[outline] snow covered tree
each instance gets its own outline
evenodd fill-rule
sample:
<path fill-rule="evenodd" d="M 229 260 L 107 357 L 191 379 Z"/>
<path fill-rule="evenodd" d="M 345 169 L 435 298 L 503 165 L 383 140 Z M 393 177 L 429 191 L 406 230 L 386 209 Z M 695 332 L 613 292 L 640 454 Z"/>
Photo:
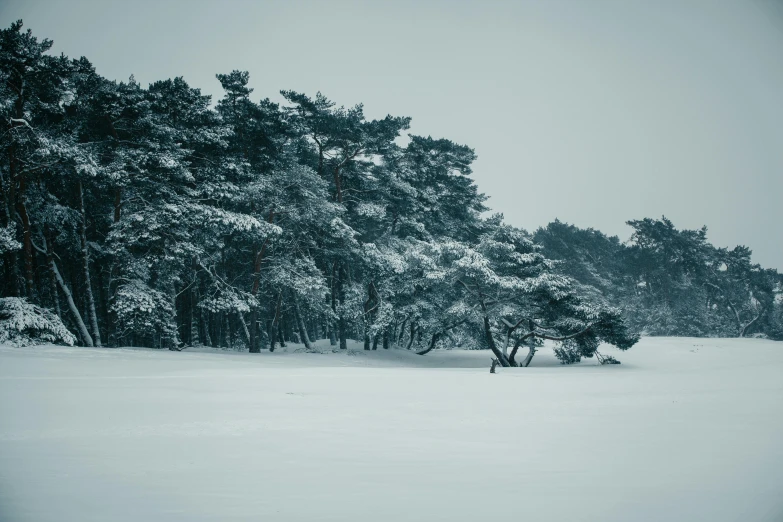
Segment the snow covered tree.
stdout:
<path fill-rule="evenodd" d="M 666 219 L 629 222 L 635 231 L 630 243 L 556 222 L 532 236 L 493 217 L 485 218 L 487 200 L 471 177 L 475 151 L 451 140 L 411 135 L 404 146 L 399 139 L 410 123 L 410 117 L 365 118 L 364 106 L 339 107 L 324 96 L 282 90 L 283 104 L 254 96 L 248 71 L 216 75 L 225 93 L 216 103 L 179 77 L 142 85 L 132 77 L 122 83 L 104 79 L 87 59 L 49 55 L 53 42 L 37 39 L 18 22 L 0 33 L 0 114 L 5 130 L 0 137 L 0 244 L 1 296 L 24 297 L 42 318 L 50 311 L 85 346 L 133 344 L 178 350 L 190 344 L 259 351 L 299 341 L 309 350 L 314 340 L 327 338 L 344 350 L 350 338 L 364 343 L 364 349 L 400 347 L 424 354 L 445 345 L 491 349 L 502 365 L 528 365 L 543 339 L 561 342 L 556 354 L 566 363 L 595 355 L 602 340 L 624 349 L 635 343 L 634 328 L 653 334 L 778 335 L 780 275 L 750 263 L 749 251 L 714 249 L 706 240 L 706 231 L 679 231 Z M 526 359 L 516 362 L 518 348 L 528 347 Z"/>
<path fill-rule="evenodd" d="M 485 231 L 474 246 L 452 241 L 442 246 L 445 268 L 430 275 L 447 283 L 461 288 L 461 299 L 473 306 L 474 321 L 480 323 L 486 345 L 494 354 L 502 366 L 517 366 L 515 358 L 518 348 L 527 341 L 530 353 L 522 365 L 527 366 L 535 353 L 535 341 L 550 340 L 564 342 L 563 350 L 556 352 L 563 362 L 573 362 L 581 357 L 592 357 L 602 340 L 623 349 L 629 349 L 638 339 L 638 335 L 631 333 L 618 309 L 589 303 L 578 295 L 574 281 L 553 271 L 555 263 L 542 255 L 540 246 L 536 245 L 525 232 L 502 223 L 502 216 L 496 216 L 485 223 Z"/>
<path fill-rule="evenodd" d="M 23 298 L 8 297 L 0 299 L 0 343 L 9 343 L 19 346 L 26 346 L 45 343 L 62 344 L 69 346 L 73 346 L 76 340 L 57 316 L 48 310 L 29 303 Z"/>
<path fill-rule="evenodd" d="M 713 255 L 712 270 L 705 284 L 715 305 L 714 310 L 729 316 L 735 327 L 735 335 L 743 337 L 759 325 L 762 318 L 773 310 L 775 298 L 776 272 L 762 269 L 759 265 L 750 263 L 751 251 L 747 247 L 739 246 L 732 249 L 716 249 Z"/>

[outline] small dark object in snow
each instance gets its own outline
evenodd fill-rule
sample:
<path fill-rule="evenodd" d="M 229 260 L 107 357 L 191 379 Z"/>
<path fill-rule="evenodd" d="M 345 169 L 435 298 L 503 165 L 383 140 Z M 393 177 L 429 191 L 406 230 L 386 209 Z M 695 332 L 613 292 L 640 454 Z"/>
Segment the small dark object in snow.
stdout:
<path fill-rule="evenodd" d="M 496 367 L 499 363 L 498 359 L 497 358 L 493 358 L 495 359 L 492 359 L 492 365 L 491 363 L 490 373 L 496 373 L 495 371 Z"/>

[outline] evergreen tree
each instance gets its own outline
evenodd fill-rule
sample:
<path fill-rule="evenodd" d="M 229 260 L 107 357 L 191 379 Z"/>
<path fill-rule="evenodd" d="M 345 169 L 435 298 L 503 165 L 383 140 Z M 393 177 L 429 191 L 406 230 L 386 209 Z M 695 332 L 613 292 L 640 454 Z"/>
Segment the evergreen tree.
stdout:
<path fill-rule="evenodd" d="M 56 316 L 83 346 L 136 345 L 175 349 L 198 344 L 259 352 L 297 341 L 312 350 L 314 340 L 326 338 L 344 350 L 349 339 L 359 340 L 367 350 L 398 347 L 425 354 L 441 346 L 491 349 L 501 365 L 526 367 L 544 339 L 558 341 L 557 355 L 565 364 L 596 355 L 600 341 L 626 349 L 636 342 L 635 329 L 654 334 L 781 336 L 780 275 L 751 263 L 748 249 L 716 249 L 707 242 L 705 230 L 677 230 L 668 219 L 629 221 L 635 232 L 629 242 L 555 221 L 532 236 L 503 222 L 502 216 L 483 217 L 488 208 L 471 175 L 476 152 L 450 140 L 412 135 L 404 147 L 397 140 L 410 125 L 410 117 L 365 118 L 363 106 L 339 107 L 323 95 L 283 91 L 284 105 L 253 97 L 247 71 L 217 74 L 225 94 L 215 103 L 181 78 L 157 81 L 146 87 L 133 80 L 118 82 L 103 79 L 88 60 L 48 55 L 53 43 L 36 38 L 18 22 L 0 33 L 0 115 L 6 128 L 0 139 L 0 263 L 2 296 L 20 298 L 15 309 L 41 315 L 57 331 Z M 524 361 L 515 360 L 520 346 L 529 349 Z"/>

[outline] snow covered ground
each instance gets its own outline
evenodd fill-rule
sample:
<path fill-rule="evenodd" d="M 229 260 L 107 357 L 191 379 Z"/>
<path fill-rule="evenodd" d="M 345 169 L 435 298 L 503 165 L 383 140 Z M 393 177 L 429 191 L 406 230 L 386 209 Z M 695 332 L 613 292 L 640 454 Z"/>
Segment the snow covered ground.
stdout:
<path fill-rule="evenodd" d="M 601 350 L 622 360 L 621 366 L 599 366 L 591 359 L 573 367 L 562 366 L 544 349 L 528 369 L 502 369 L 490 375 L 488 352 L 436 351 L 424 357 L 397 350 L 345 354 L 177 352 L 132 349 L 30 348 L 0 347 L 0 518 L 3 522 L 174 521 L 557 521 L 783 521 L 783 343 L 755 340 L 646 338 L 630 351 Z"/>

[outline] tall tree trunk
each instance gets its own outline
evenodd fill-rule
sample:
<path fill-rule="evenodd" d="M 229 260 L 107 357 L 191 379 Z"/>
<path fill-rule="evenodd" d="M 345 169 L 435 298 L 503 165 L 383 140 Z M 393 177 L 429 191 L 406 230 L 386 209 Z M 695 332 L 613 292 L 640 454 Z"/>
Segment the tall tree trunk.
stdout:
<path fill-rule="evenodd" d="M 331 347 L 337 345 L 337 336 L 336 332 L 337 328 L 337 304 L 337 269 L 336 271 L 337 261 L 332 264 L 332 273 L 330 289 L 331 308 L 333 313 L 333 317 L 329 318 L 328 325 L 330 343 Z"/>
<path fill-rule="evenodd" d="M 114 347 L 118 347 L 118 341 L 116 329 L 115 313 L 112 309 L 112 304 L 114 299 L 113 292 L 114 270 L 115 272 L 114 260 L 112 259 L 108 269 L 108 277 L 106 278 L 104 291 L 106 296 L 105 301 L 105 311 L 107 334 L 107 344 Z"/>
<path fill-rule="evenodd" d="M 370 331 L 371 323 L 373 322 L 376 315 L 375 311 L 378 303 L 378 295 L 372 280 L 368 285 L 367 291 L 368 293 L 368 297 L 364 304 L 364 350 L 370 350 Z M 377 348 L 377 339 L 374 345 L 374 349 Z"/>
<path fill-rule="evenodd" d="M 292 296 L 292 298 L 295 320 L 297 324 L 300 338 L 302 342 L 307 350 L 311 350 L 312 346 L 307 330 L 306 326 L 302 317 L 300 309 L 297 301 L 295 296 Z"/>
<path fill-rule="evenodd" d="M 406 330 L 405 329 L 407 324 L 408 318 L 405 318 L 402 323 L 400 328 L 400 332 L 396 342 L 397 345 L 401 345 L 402 341 L 403 341 Z"/>
<path fill-rule="evenodd" d="M 416 329 L 416 323 L 413 321 L 411 321 L 410 326 L 410 336 L 409 341 L 406 347 L 407 350 L 410 350 L 415 339 Z"/>
<path fill-rule="evenodd" d="M 4 279 L 5 287 L 0 289 L 4 295 L 13 296 L 18 296 L 18 280 L 16 272 L 18 268 L 16 261 L 17 257 L 15 252 L 5 252 L 3 262 L 5 274 Z M 5 217 L 3 225 L 7 229 L 14 222 L 13 218 L 14 212 L 14 205 L 12 201 L 13 194 L 15 193 L 10 183 L 7 189 L 4 175 L 2 169 L 0 169 L 0 192 L 3 197 L 3 213 Z"/>
<path fill-rule="evenodd" d="M 313 134 L 314 141 L 316 142 L 318 149 L 319 156 L 318 167 L 317 172 L 320 179 L 323 176 L 324 162 L 324 155 L 323 146 L 320 140 Z"/>
<path fill-rule="evenodd" d="M 536 353 L 536 340 L 533 334 L 529 339 L 528 353 L 524 360 L 521 362 L 520 366 L 524 367 L 528 367 Z M 532 319 L 529 319 L 528 324 L 529 330 L 532 334 L 535 330 L 536 325 Z"/>
<path fill-rule="evenodd" d="M 274 328 L 272 320 L 266 320 L 266 336 L 269 342 L 269 352 L 273 352 L 275 348 L 276 340 L 275 328 Z"/>
<path fill-rule="evenodd" d="M 172 313 L 169 319 L 171 324 L 172 330 L 171 334 L 169 335 L 168 342 L 170 343 L 169 348 L 174 347 L 179 347 L 180 343 L 179 334 L 178 307 L 177 306 L 177 292 L 175 283 L 172 282 L 169 287 L 169 290 L 172 308 Z"/>
<path fill-rule="evenodd" d="M 57 281 L 53 270 L 49 269 L 50 277 L 50 284 L 56 313 L 58 317 L 62 318 L 62 315 L 59 300 L 57 284 Z M 47 253 L 46 257 L 48 265 L 51 267 L 54 262 L 54 259 L 52 255 L 51 250 L 47 249 Z"/>
<path fill-rule="evenodd" d="M 512 367 L 516 367 L 519 365 L 518 364 L 515 359 L 518 350 L 521 343 L 521 337 L 518 337 L 516 340 L 510 355 L 509 358 L 509 362 Z"/>
<path fill-rule="evenodd" d="M 107 334 L 109 345 L 117 346 L 119 342 L 117 335 L 116 314 L 111 311 L 111 304 L 114 300 L 115 292 L 115 281 L 117 277 L 117 266 L 116 259 L 112 258 L 108 271 L 109 275 L 106 287 L 106 292 L 108 304 L 107 309 Z M 113 208 L 113 222 L 112 227 L 116 227 L 121 218 L 122 198 L 121 189 L 118 187 L 113 190 L 114 195 Z M 108 115 L 104 116 L 109 124 L 113 138 L 118 139 L 116 131 Z"/>
<path fill-rule="evenodd" d="M 251 291 L 251 295 L 256 299 L 259 291 L 261 271 L 267 248 L 269 237 L 264 239 L 261 247 L 256 254 L 254 259 L 253 284 Z M 250 315 L 249 339 L 249 353 L 260 353 L 260 345 L 258 321 L 258 305 L 252 307 Z M 275 210 L 272 206 L 267 221 L 269 224 L 273 223 L 275 216 Z"/>
<path fill-rule="evenodd" d="M 216 336 L 219 347 L 228 348 L 228 344 L 225 330 L 224 317 L 224 312 L 218 312 L 215 316 Z"/>
<path fill-rule="evenodd" d="M 207 312 L 202 308 L 200 308 L 200 313 L 201 323 L 203 328 L 204 338 L 205 343 L 207 346 L 214 347 L 210 333 L 210 318 Z"/>
<path fill-rule="evenodd" d="M 233 349 L 234 345 L 234 334 L 231 321 L 230 320 L 230 316 L 227 312 L 224 316 L 225 331 L 227 332 L 227 344 L 229 348 Z"/>
<path fill-rule="evenodd" d="M 25 203 L 26 181 L 24 177 L 20 177 L 19 182 L 19 191 L 17 195 L 16 210 L 20 217 L 22 222 L 23 232 L 23 256 L 25 272 L 25 288 L 28 299 L 35 301 L 34 267 L 31 224 Z"/>
<path fill-rule="evenodd" d="M 488 317 L 485 312 L 483 319 L 485 336 L 488 345 L 499 362 L 503 367 L 509 367 L 511 366 L 507 358 L 502 351 L 498 349 L 491 331 L 490 323 Z M 482 309 L 484 309 L 484 306 L 482 302 Z"/>
<path fill-rule="evenodd" d="M 190 296 L 190 342 L 191 346 L 196 346 L 200 345 L 199 326 L 200 321 L 198 321 L 196 316 L 199 310 L 198 305 L 199 301 L 198 294 L 198 277 L 196 272 L 194 270 L 193 278 L 194 276 L 194 282 L 191 288 Z"/>
<path fill-rule="evenodd" d="M 260 344 L 258 340 L 258 318 L 257 307 L 253 306 L 250 313 L 249 341 L 249 353 L 260 353 Z"/>
<path fill-rule="evenodd" d="M 250 346 L 251 340 L 249 330 L 244 318 L 243 314 L 241 312 L 237 312 L 237 316 L 243 333 L 245 342 Z"/>
<path fill-rule="evenodd" d="M 337 338 L 334 326 L 334 322 L 332 319 L 328 319 L 328 325 L 327 323 L 329 341 L 331 346 L 333 346 L 337 345 Z"/>
<path fill-rule="evenodd" d="M 347 350 L 347 331 L 345 318 L 341 315 L 339 319 L 339 334 L 340 350 Z"/>
<path fill-rule="evenodd" d="M 344 281 L 345 271 L 341 262 L 337 270 L 337 298 L 339 306 L 338 321 L 338 332 L 340 347 L 341 350 L 347 350 L 347 326 L 344 315 L 343 308 L 345 297 Z"/>
<path fill-rule="evenodd" d="M 312 314 L 305 316 L 305 322 L 308 328 L 308 333 L 309 339 L 313 342 L 317 341 L 320 337 L 319 328 L 320 324 L 316 317 Z"/>
<path fill-rule="evenodd" d="M 274 316 L 269 329 L 270 343 L 270 352 L 274 352 L 275 349 L 276 339 L 280 334 L 278 325 L 280 318 L 280 309 L 282 294 L 278 294 L 278 298 L 274 310 Z M 281 346 L 282 348 L 282 341 Z"/>
<path fill-rule="evenodd" d="M 61 289 L 65 295 L 69 308 L 73 315 L 82 338 L 87 346 L 92 347 L 94 346 L 92 338 L 89 333 L 80 313 L 74 302 L 72 294 L 62 277 L 53 256 L 46 256 L 49 257 L 50 269 Z M 48 253 L 49 249 L 44 238 L 44 247 Z"/>
<path fill-rule="evenodd" d="M 281 316 L 278 322 L 279 338 L 280 343 L 280 347 L 283 348 L 287 347 L 286 340 L 286 323 L 285 316 Z"/>
<path fill-rule="evenodd" d="M 16 149 L 16 140 L 12 137 L 8 148 L 9 182 L 9 189 L 8 214 L 9 221 L 14 221 L 14 212 L 19 213 L 23 221 L 23 231 L 24 235 L 22 256 L 24 265 L 26 270 L 24 279 L 25 283 L 24 287 L 28 298 L 32 298 L 32 242 L 30 233 L 29 220 L 24 204 L 25 182 L 24 176 L 18 172 Z M 16 120 L 24 119 L 24 108 L 26 88 L 26 80 L 21 77 L 18 92 L 14 107 Z M 16 296 L 21 296 L 23 287 L 19 273 L 18 265 L 15 253 L 9 253 L 15 258 L 12 264 L 14 271 L 14 288 Z M 11 128 L 23 124 L 20 122 L 8 122 Z M 20 185 L 17 193 L 17 183 Z M 25 219 L 28 224 L 24 225 Z"/>
<path fill-rule="evenodd" d="M 80 233 L 83 267 L 87 300 L 88 314 L 90 320 L 95 346 L 101 347 L 101 340 L 97 317 L 96 309 L 91 280 L 89 256 L 89 250 L 86 236 L 87 228 L 86 213 L 84 204 L 83 189 L 81 181 L 79 181 L 78 186 L 81 220 Z"/>

